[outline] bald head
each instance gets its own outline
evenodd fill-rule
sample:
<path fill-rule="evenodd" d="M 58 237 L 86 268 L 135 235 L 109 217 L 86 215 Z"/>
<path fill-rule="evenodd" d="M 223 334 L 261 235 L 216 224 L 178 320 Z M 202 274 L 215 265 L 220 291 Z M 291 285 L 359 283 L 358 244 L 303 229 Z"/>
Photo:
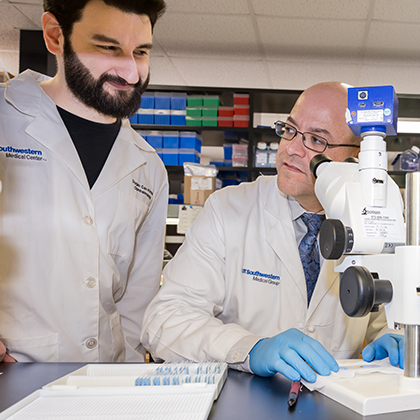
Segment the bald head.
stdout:
<path fill-rule="evenodd" d="M 293 110 L 304 107 L 306 114 L 311 105 L 316 110 L 318 114 L 323 115 L 329 119 L 331 125 L 341 127 L 341 132 L 346 134 L 342 140 L 354 144 L 360 145 L 361 138 L 354 135 L 347 123 L 346 116 L 348 93 L 348 89 L 351 85 L 339 82 L 323 82 L 314 85 L 306 89 L 300 96 L 294 106 Z"/>
<path fill-rule="evenodd" d="M 305 146 L 303 133 L 308 137 L 310 132 L 326 141 L 328 145 L 324 153 L 335 161 L 343 161 L 349 157 L 357 155 L 359 149 L 351 146 L 360 143 L 358 138 L 354 136 L 346 121 L 347 97 L 347 91 L 348 85 L 337 82 L 318 83 L 307 89 L 301 94 L 289 115 L 287 123 L 295 129 L 298 134 L 290 140 L 282 139 L 279 145 L 276 162 L 278 187 L 280 191 L 294 198 L 305 210 L 317 212 L 322 208 L 314 192 L 314 178 L 310 170 L 310 161 L 317 152 Z"/>

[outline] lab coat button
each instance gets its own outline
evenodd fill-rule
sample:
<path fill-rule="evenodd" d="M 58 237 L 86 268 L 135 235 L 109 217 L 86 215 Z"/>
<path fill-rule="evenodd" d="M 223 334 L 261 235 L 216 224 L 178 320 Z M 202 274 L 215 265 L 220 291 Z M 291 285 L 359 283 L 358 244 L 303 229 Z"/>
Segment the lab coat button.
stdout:
<path fill-rule="evenodd" d="M 92 225 L 93 223 L 93 218 L 89 215 L 84 215 L 83 218 L 84 222 L 88 225 Z"/>
<path fill-rule="evenodd" d="M 238 359 L 239 356 L 238 353 L 236 353 L 233 355 L 233 359 L 235 360 Z"/>
<path fill-rule="evenodd" d="M 90 338 L 86 340 L 86 347 L 89 349 L 94 349 L 97 345 L 97 340 L 94 338 Z"/>
<path fill-rule="evenodd" d="M 91 277 L 90 277 L 85 280 L 86 287 L 87 286 L 89 288 L 93 288 L 95 287 L 97 283 L 95 278 Z"/>
<path fill-rule="evenodd" d="M 315 326 L 313 325 L 309 325 L 308 328 L 308 332 L 310 333 L 314 333 L 315 331 Z"/>

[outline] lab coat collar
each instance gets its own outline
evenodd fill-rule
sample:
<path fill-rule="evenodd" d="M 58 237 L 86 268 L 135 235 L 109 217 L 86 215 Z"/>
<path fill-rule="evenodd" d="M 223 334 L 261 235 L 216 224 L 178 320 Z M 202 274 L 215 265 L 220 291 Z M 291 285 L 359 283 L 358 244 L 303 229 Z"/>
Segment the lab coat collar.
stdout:
<path fill-rule="evenodd" d="M 92 194 L 95 199 L 97 197 L 117 183 L 123 178 L 147 162 L 144 153 L 155 153 L 154 149 L 145 142 L 130 126 L 129 120 L 125 119 L 122 122 L 121 128 L 110 154 L 100 175 L 92 188 Z"/>
<path fill-rule="evenodd" d="M 298 248 L 296 245 L 296 237 L 292 220 L 300 216 L 298 206 L 294 206 L 291 198 L 280 192 L 277 186 L 277 177 L 273 177 L 273 181 L 268 190 L 268 194 L 265 205 L 266 215 L 266 240 L 270 246 L 280 259 L 292 278 L 300 292 L 300 296 L 306 308 L 307 306 L 307 298 L 306 283 L 303 270 L 300 259 Z M 307 320 L 312 315 L 322 299 L 328 291 L 339 278 L 338 273 L 334 273 L 334 261 L 325 260 L 322 266 L 320 273 L 307 313 Z"/>
<path fill-rule="evenodd" d="M 90 191 L 86 176 L 75 147 L 57 110 L 56 105 L 40 86 L 39 82 L 49 78 L 35 72 L 28 70 L 11 81 L 5 93 L 6 100 L 22 113 L 34 117 L 33 121 L 28 125 L 25 132 L 57 156 L 63 164 L 67 166 L 86 190 Z M 118 182 L 123 178 L 146 162 L 143 153 L 156 153 L 130 126 L 129 121 L 124 119 L 121 128 L 114 145 L 102 171 L 94 185 L 91 191 L 94 198 L 98 196 Z"/>
<path fill-rule="evenodd" d="M 291 210 L 289 205 L 287 196 L 279 191 L 277 184 L 277 176 L 275 176 L 268 190 L 268 194 L 265 205 L 266 239 L 267 242 L 282 262 L 289 273 L 290 277 L 300 292 L 300 296 L 306 308 L 307 295 L 304 274 L 297 246 L 293 246 L 296 244 L 296 238 L 292 222 Z"/>

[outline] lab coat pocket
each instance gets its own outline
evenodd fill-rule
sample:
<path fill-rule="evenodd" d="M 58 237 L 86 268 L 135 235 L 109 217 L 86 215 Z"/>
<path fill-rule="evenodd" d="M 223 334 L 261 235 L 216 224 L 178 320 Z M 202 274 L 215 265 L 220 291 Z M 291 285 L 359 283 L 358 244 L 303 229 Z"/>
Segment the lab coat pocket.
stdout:
<path fill-rule="evenodd" d="M 58 346 L 59 342 L 58 333 L 43 336 L 20 338 L 10 338 L 2 337 L 0 338 L 8 350 L 10 355 L 19 362 L 58 362 Z"/>
<path fill-rule="evenodd" d="M 112 255 L 117 255 L 128 261 L 132 260 L 136 234 L 139 227 L 145 218 L 148 212 L 148 206 L 134 196 L 120 190 L 114 218 L 108 234 L 108 253 Z"/>

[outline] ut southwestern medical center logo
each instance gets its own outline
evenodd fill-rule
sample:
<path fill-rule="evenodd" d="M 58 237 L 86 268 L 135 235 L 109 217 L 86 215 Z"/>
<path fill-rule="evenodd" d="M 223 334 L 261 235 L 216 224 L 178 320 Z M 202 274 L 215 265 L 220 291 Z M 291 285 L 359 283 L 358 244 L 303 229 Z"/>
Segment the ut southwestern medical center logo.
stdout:
<path fill-rule="evenodd" d="M 5 154 L 6 159 L 7 158 L 24 160 L 35 161 L 46 161 L 47 159 L 43 157 L 42 151 L 38 150 L 33 150 L 29 148 L 23 149 L 18 149 L 11 146 L 0 146 L 0 153 Z"/>
<path fill-rule="evenodd" d="M 242 274 L 248 275 L 248 276 L 252 277 L 252 280 L 255 281 L 266 284 L 271 285 L 278 286 L 280 283 L 280 276 L 272 274 L 262 273 L 256 270 L 255 271 L 244 268 L 242 270 Z"/>

